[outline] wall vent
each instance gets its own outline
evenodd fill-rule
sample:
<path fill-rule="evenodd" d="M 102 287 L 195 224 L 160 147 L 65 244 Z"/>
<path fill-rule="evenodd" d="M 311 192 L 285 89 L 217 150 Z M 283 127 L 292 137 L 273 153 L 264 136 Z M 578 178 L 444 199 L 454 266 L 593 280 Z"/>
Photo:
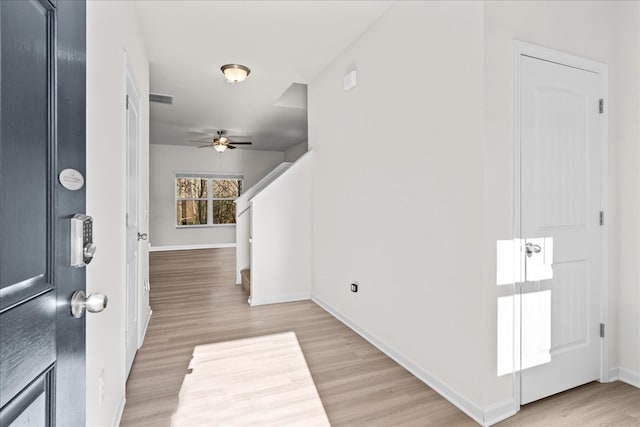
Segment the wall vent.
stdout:
<path fill-rule="evenodd" d="M 164 104 L 173 104 L 173 99 L 175 98 L 171 95 L 169 95 L 154 93 L 150 93 L 149 96 L 149 101 L 152 102 Z"/>

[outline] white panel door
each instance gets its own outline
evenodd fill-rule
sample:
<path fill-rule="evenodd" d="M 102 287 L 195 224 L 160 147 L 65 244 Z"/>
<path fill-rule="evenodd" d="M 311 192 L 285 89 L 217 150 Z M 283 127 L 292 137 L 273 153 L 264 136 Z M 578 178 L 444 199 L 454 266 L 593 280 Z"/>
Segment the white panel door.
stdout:
<path fill-rule="evenodd" d="M 599 332 L 600 314 L 601 234 L 599 220 L 601 205 L 601 158 L 600 154 L 599 74 L 522 55 L 520 59 L 521 215 L 522 238 L 553 238 L 553 277 L 547 280 L 527 281 L 522 285 L 521 334 L 521 405 L 597 379 L 600 374 L 600 339 Z M 525 257 L 529 262 L 536 257 Z"/>
<path fill-rule="evenodd" d="M 126 374 L 128 375 L 138 348 L 138 326 L 139 296 L 141 289 L 139 278 L 139 159 L 139 127 L 138 96 L 131 77 L 127 75 L 126 132 L 127 173 L 126 194 L 126 300 L 127 304 L 126 321 Z"/>

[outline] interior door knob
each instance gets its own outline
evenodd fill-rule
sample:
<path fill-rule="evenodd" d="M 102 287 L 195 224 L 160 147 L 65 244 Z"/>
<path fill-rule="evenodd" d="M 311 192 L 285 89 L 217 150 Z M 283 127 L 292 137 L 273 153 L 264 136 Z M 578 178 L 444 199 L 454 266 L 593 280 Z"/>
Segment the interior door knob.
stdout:
<path fill-rule="evenodd" d="M 530 243 L 526 243 L 525 247 L 525 251 L 527 256 L 531 258 L 534 253 L 540 253 L 541 251 L 541 246 L 536 244 Z"/>
<path fill-rule="evenodd" d="M 148 238 L 148 234 L 146 233 L 142 233 L 138 232 L 138 240 L 147 240 Z"/>
<path fill-rule="evenodd" d="M 74 318 L 80 318 L 83 314 L 85 310 L 92 313 L 98 313 L 102 311 L 107 307 L 108 299 L 106 295 L 98 293 L 94 293 L 86 297 L 85 291 L 78 290 L 72 295 L 71 302 L 71 312 Z"/>

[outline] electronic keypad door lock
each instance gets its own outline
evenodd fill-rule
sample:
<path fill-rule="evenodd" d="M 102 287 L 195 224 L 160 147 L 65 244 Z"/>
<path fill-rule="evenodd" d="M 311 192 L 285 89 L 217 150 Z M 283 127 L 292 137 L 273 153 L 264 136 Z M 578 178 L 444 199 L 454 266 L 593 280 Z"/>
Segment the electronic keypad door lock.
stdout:
<path fill-rule="evenodd" d="M 84 214 L 75 214 L 71 219 L 71 234 L 70 239 L 71 243 L 70 258 L 70 265 L 74 267 L 81 267 L 85 266 L 91 262 L 97 247 L 93 242 L 93 222 L 92 217 Z"/>

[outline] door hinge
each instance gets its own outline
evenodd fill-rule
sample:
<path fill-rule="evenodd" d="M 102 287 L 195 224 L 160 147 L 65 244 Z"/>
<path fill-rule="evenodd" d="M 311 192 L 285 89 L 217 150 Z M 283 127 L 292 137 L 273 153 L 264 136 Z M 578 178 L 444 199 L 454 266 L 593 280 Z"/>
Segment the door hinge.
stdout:
<path fill-rule="evenodd" d="M 599 113 L 602 114 L 604 113 L 604 99 L 599 99 Z"/>
<path fill-rule="evenodd" d="M 600 226 L 603 226 L 604 224 L 604 211 L 600 211 L 599 216 L 599 222 Z"/>
<path fill-rule="evenodd" d="M 126 95 L 125 100 L 125 109 L 128 110 L 129 108 L 129 97 L 130 96 Z"/>
<path fill-rule="evenodd" d="M 600 337 L 603 338 L 605 337 L 605 325 L 604 323 L 600 323 Z"/>

